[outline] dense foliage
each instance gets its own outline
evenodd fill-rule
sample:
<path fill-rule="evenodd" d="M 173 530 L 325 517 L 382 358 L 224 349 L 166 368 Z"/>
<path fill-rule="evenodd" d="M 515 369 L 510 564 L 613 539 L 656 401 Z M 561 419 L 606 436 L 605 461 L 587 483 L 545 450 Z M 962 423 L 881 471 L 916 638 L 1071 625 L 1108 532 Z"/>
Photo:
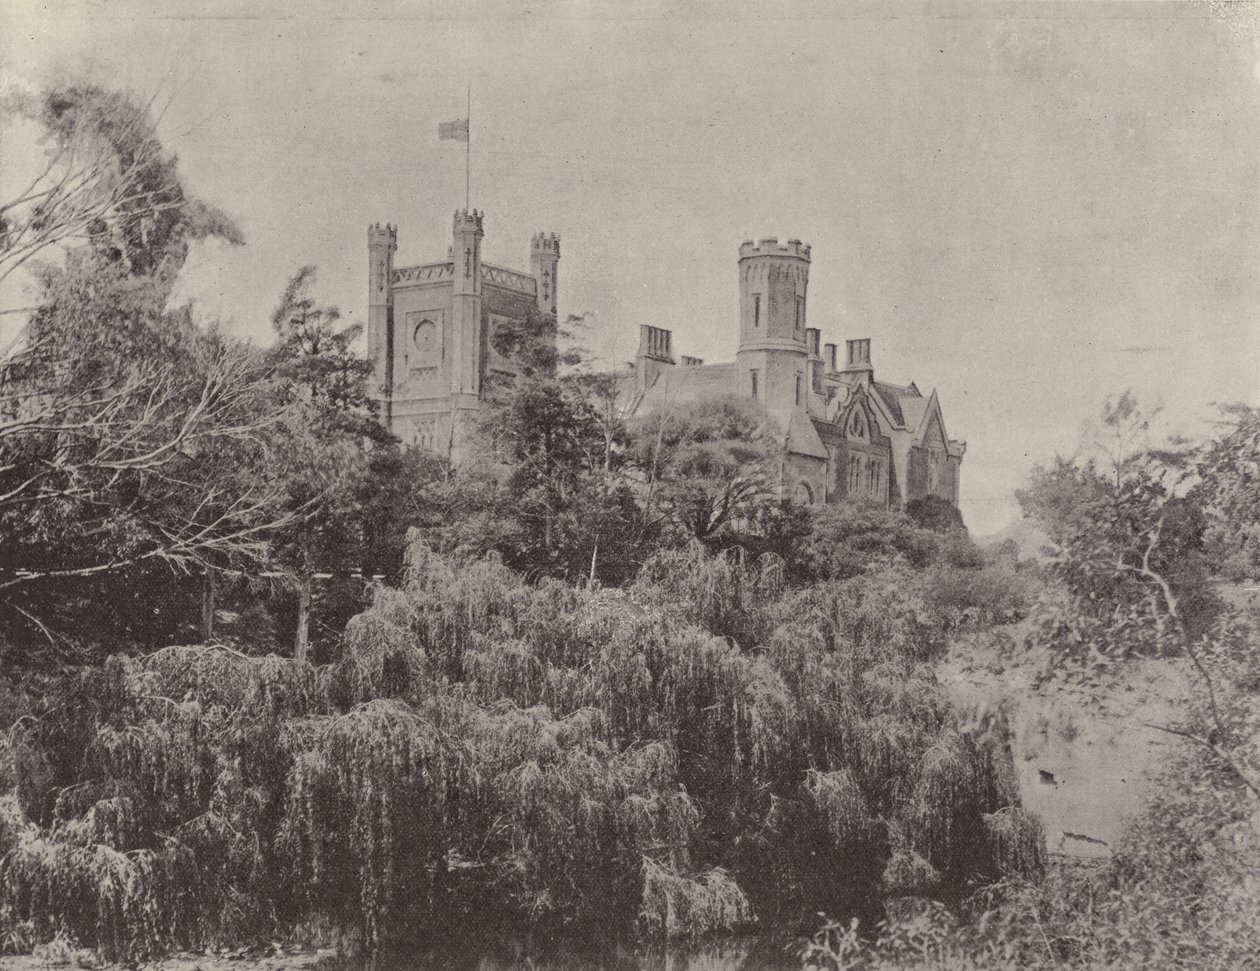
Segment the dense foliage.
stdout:
<path fill-rule="evenodd" d="M 811 939 L 802 956 L 806 967 L 866 971 L 901 968 L 979 969 L 1051 968 L 1112 969 L 1228 969 L 1253 967 L 1260 949 L 1260 809 L 1260 665 L 1254 647 L 1260 628 L 1256 606 L 1225 580 L 1254 575 L 1258 448 L 1256 408 L 1229 407 L 1217 437 L 1204 444 L 1155 449 L 1146 440 L 1151 418 L 1128 393 L 1103 408 L 1103 452 L 1037 468 L 1020 500 L 1050 540 L 1050 557 L 1031 635 L 1051 647 L 1056 661 L 1043 676 L 1089 678 L 1095 666 L 1116 668 L 1131 654 L 1166 655 L 1190 675 L 1193 684 L 1177 722 L 1143 725 L 1181 740 L 1159 777 L 1157 792 L 1109 858 L 1093 866 L 1058 865 L 1040 885 L 1013 878 L 983 889 L 958 909 L 922 901 L 861 934 L 853 922 L 830 921 Z"/>
<path fill-rule="evenodd" d="M 929 662 L 943 638 L 906 573 L 893 570 L 794 591 L 776 561 L 749 563 L 693 547 L 651 559 L 627 595 L 588 595 L 553 581 L 531 586 L 492 558 L 452 562 L 417 543 L 403 588 L 379 588 L 371 607 L 351 622 L 340 659 L 324 667 L 210 647 L 168 648 L 145 657 L 117 657 L 69 682 L 11 730 L 1 915 L 43 937 L 63 928 L 115 957 L 140 957 L 169 946 L 247 939 L 323 916 L 372 946 L 391 937 L 455 934 L 492 914 L 503 929 L 582 927 L 673 936 L 828 910 L 876 915 L 886 895 L 927 889 L 956 894 L 974 882 L 1042 868 L 1040 826 L 1019 809 L 1004 738 L 965 732 L 937 688 Z"/>

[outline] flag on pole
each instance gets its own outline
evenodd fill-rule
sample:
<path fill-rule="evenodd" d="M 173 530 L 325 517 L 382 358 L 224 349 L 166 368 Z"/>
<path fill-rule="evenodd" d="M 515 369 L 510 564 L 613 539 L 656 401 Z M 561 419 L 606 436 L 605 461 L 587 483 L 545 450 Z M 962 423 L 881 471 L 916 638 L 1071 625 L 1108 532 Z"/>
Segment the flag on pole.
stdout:
<path fill-rule="evenodd" d="M 463 118 L 439 124 L 439 140 L 452 140 L 469 142 L 469 118 Z"/>

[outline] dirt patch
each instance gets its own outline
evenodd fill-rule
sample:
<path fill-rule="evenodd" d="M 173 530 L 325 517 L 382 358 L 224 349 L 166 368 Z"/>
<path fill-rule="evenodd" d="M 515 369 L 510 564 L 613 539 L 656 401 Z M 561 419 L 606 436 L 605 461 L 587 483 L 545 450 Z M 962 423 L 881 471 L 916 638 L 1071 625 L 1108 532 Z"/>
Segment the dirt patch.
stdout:
<path fill-rule="evenodd" d="M 224 954 L 177 954 L 155 960 L 143 965 L 146 971 L 313 971 L 333 968 L 343 964 L 332 948 L 278 953 L 269 955 L 252 952 L 237 951 Z M 76 949 L 54 955 L 43 954 L 37 953 L 30 955 L 0 957 L 0 967 L 5 971 L 69 971 L 73 969 L 92 969 L 118 966 L 100 963 L 89 951 Z"/>
<path fill-rule="evenodd" d="M 1156 792 L 1158 771 L 1182 740 L 1149 725 L 1175 726 L 1180 718 L 1191 686 L 1185 662 L 1171 659 L 1133 659 L 1115 666 L 1072 675 L 1060 672 L 1048 677 L 1049 657 L 1045 651 L 1022 648 L 1023 632 L 1018 626 L 1000 636 L 980 636 L 959 639 L 938 669 L 938 679 L 960 707 L 978 717 L 1001 712 L 1009 724 L 1023 805 L 1042 817 L 1050 853 L 1078 858 L 1108 857 L 1126 824 Z"/>

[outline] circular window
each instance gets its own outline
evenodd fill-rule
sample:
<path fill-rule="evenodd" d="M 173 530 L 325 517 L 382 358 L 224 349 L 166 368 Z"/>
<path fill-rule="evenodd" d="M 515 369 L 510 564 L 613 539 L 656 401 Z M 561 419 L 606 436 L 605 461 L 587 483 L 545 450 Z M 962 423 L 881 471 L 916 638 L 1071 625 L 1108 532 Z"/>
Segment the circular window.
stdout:
<path fill-rule="evenodd" d="M 429 320 L 424 320 L 416 325 L 413 336 L 413 341 L 417 351 L 425 355 L 432 354 L 436 345 L 436 328 L 433 322 Z"/>

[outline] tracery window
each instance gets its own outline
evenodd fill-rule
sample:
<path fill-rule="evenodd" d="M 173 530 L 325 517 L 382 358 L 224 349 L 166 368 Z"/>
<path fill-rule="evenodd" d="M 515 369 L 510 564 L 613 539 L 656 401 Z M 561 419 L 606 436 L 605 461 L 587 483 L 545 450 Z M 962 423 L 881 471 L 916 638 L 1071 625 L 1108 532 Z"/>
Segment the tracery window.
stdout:
<path fill-rule="evenodd" d="M 850 494 L 856 494 L 860 491 L 862 475 L 862 457 L 858 455 L 851 455 L 849 461 L 848 490 Z"/>

